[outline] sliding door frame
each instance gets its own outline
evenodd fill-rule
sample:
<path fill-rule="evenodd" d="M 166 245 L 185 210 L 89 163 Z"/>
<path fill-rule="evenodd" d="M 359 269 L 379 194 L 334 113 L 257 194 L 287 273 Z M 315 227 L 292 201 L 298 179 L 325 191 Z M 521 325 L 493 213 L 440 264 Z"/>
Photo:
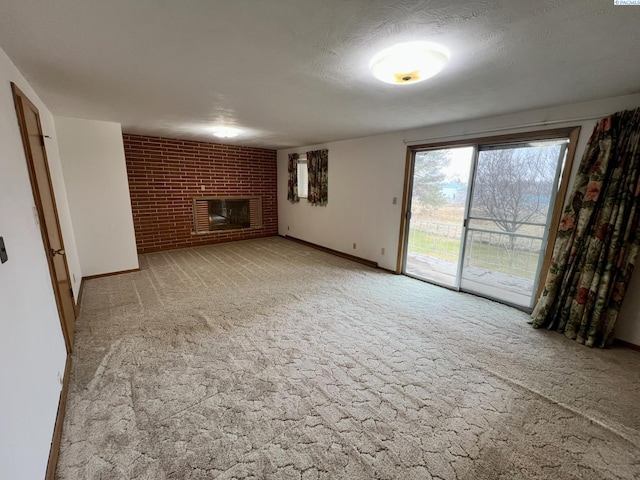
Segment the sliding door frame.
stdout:
<path fill-rule="evenodd" d="M 541 269 L 535 298 L 538 298 L 544 286 L 544 281 L 542 277 L 549 266 L 563 209 L 565 204 L 569 181 L 571 176 L 576 147 L 580 131 L 580 126 L 569 127 L 486 137 L 477 137 L 470 139 L 407 146 L 400 226 L 396 271 L 397 275 L 403 273 L 408 241 L 407 227 L 409 220 L 413 170 L 415 154 L 419 152 L 460 147 L 475 147 L 475 156 L 480 146 L 491 144 L 569 138 L 569 143 L 553 207 L 553 212 L 547 235 L 547 241 L 544 247 L 544 258 Z"/>

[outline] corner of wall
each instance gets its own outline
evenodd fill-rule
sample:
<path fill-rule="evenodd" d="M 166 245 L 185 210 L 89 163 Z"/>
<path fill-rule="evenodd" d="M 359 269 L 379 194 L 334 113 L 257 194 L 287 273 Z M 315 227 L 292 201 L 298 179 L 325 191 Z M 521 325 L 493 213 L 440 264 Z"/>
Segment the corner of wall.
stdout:
<path fill-rule="evenodd" d="M 69 199 L 69 206 L 76 237 L 80 264 L 85 277 L 135 269 L 139 268 L 123 144 L 121 127 L 118 123 L 97 121 L 66 117 L 55 117 L 61 161 Z"/>

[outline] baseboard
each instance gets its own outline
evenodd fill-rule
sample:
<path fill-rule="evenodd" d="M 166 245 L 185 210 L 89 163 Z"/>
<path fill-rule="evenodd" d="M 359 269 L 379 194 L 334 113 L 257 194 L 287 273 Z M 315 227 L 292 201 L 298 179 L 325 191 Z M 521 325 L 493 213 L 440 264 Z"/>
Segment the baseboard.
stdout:
<path fill-rule="evenodd" d="M 60 448 L 63 425 L 66 409 L 66 405 L 68 390 L 71 365 L 71 356 L 67 355 L 62 387 L 54 429 L 46 473 L 45 480 L 54 480 Z"/>
<path fill-rule="evenodd" d="M 84 276 L 80 281 L 80 285 L 77 298 L 75 304 L 75 308 L 76 318 L 79 316 L 84 286 Z"/>
<path fill-rule="evenodd" d="M 395 270 L 393 270 L 378 266 L 377 268 L 391 274 L 397 275 L 401 275 L 401 273 L 400 273 Z"/>
<path fill-rule="evenodd" d="M 614 339 L 614 345 L 618 345 L 627 348 L 632 349 L 630 350 L 640 351 L 640 345 L 637 345 L 633 343 L 618 339 Z"/>
<path fill-rule="evenodd" d="M 127 270 L 112 272 L 101 274 L 88 276 L 84 276 L 81 280 L 88 280 L 105 277 L 124 274 L 138 272 L 140 271 L 140 267 L 139 268 Z"/>
<path fill-rule="evenodd" d="M 379 268 L 377 262 L 376 262 L 352 255 L 328 248 L 287 235 L 286 234 L 283 238 L 320 250 L 324 252 L 350 260 L 359 263 L 366 265 L 373 268 Z"/>

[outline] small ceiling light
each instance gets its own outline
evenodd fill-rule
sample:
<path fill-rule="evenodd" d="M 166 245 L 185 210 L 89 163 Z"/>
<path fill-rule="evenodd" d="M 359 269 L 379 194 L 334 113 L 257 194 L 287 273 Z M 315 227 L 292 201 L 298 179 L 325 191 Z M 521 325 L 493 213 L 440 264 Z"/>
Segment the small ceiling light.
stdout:
<path fill-rule="evenodd" d="M 398 44 L 383 50 L 373 57 L 369 66 L 374 76 L 384 82 L 394 84 L 408 84 L 420 82 L 434 76 L 444 68 L 449 58 L 449 51 L 443 46 L 430 42 L 410 42 Z"/>
<path fill-rule="evenodd" d="M 232 138 L 237 136 L 240 134 L 240 130 L 232 127 L 217 127 L 213 129 L 213 135 L 220 138 Z"/>

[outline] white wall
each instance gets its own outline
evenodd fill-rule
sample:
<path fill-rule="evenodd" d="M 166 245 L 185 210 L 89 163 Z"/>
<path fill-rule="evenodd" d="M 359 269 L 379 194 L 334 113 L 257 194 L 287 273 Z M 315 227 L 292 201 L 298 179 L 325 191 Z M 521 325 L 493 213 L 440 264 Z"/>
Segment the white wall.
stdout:
<path fill-rule="evenodd" d="M 12 80 L 39 109 L 44 134 L 52 137 L 46 144 L 47 153 L 70 270 L 76 277 L 76 292 L 81 277 L 55 139 L 54 121 L 50 113 L 4 52 L 0 49 L 0 233 L 4 238 L 9 258 L 0 269 L 0 479 L 43 479 L 45 474 L 61 388 L 60 379 L 64 373 L 66 350 L 55 301 L 39 227 L 36 223 L 33 210 L 35 206 L 10 86 Z"/>
<path fill-rule="evenodd" d="M 120 124 L 63 117 L 55 117 L 59 148 L 82 272 L 84 276 L 89 276 L 135 269 L 139 267 L 137 254 L 122 135 Z"/>
<path fill-rule="evenodd" d="M 395 269 L 398 242 L 405 155 L 401 134 L 391 134 L 287 150 L 278 152 L 278 207 L 279 233 L 301 239 L 339 251 L 378 262 L 384 268 Z M 325 206 L 312 206 L 304 199 L 295 205 L 287 201 L 287 154 L 293 152 L 303 153 L 310 150 L 326 147 L 329 149 L 328 184 L 329 203 Z M 384 257 L 379 253 L 384 246 L 386 251 Z M 397 205 L 392 204 L 393 197 L 397 197 Z"/>
<path fill-rule="evenodd" d="M 451 124 L 446 124 L 408 131 L 317 145 L 312 145 L 278 151 L 278 207 L 279 235 L 288 235 L 342 252 L 377 262 L 383 268 L 395 270 L 398 251 L 399 234 L 407 145 L 512 133 L 569 126 L 582 126 L 574 166 L 579 164 L 587 142 L 597 120 L 579 120 L 588 117 L 602 117 L 617 111 L 640 106 L 640 94 L 614 98 Z M 329 201 L 327 207 L 313 207 L 303 199 L 297 205 L 287 201 L 287 155 L 294 152 L 301 153 L 321 148 L 329 148 Z M 634 279 L 621 313 L 617 333 L 618 338 L 640 345 L 640 280 Z M 545 121 L 547 126 L 531 126 Z M 397 205 L 392 204 L 393 197 L 397 197 Z M 381 254 L 381 248 L 385 248 L 385 255 Z M 353 242 L 358 246 L 354 251 Z"/>

